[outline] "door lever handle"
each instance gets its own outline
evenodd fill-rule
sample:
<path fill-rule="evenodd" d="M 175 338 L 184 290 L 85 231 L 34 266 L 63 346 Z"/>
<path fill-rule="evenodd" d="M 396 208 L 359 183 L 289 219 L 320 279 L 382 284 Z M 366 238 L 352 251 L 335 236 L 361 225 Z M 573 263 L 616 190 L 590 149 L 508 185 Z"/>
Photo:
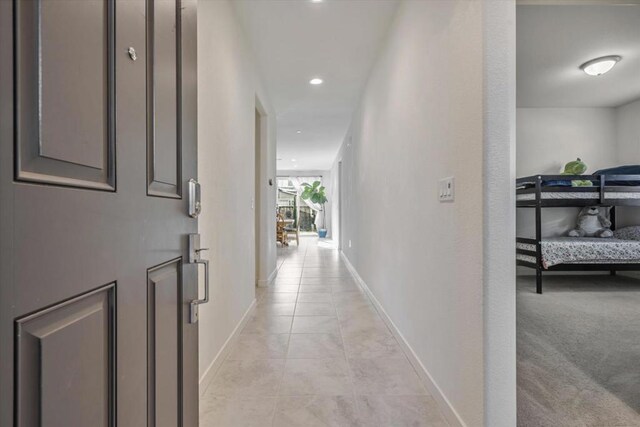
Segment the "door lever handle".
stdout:
<path fill-rule="evenodd" d="M 204 288 L 205 294 L 203 299 L 198 298 L 190 301 L 189 306 L 189 323 L 198 323 L 199 305 L 209 302 L 210 287 L 209 280 L 210 273 L 209 272 L 209 260 L 201 259 L 200 252 L 209 250 L 209 248 L 200 248 L 200 234 L 189 234 L 189 264 L 200 264 L 204 265 Z"/>
<path fill-rule="evenodd" d="M 204 280 L 205 282 L 204 286 L 205 290 L 205 294 L 204 298 L 192 300 L 190 303 L 190 312 L 189 319 L 190 323 L 197 323 L 199 314 L 199 305 L 204 304 L 209 302 L 209 260 L 199 260 L 194 263 L 197 264 L 204 264 L 204 272 L 205 276 Z"/>

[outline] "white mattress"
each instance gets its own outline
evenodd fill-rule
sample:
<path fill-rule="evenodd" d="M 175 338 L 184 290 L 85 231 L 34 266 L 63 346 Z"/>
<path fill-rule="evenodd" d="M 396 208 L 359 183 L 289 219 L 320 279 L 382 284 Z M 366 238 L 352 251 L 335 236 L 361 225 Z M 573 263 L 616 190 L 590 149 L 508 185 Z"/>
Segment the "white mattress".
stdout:
<path fill-rule="evenodd" d="M 560 264 L 595 264 L 618 263 L 622 264 L 631 263 L 640 263 L 640 241 L 634 240 L 623 240 L 612 238 L 579 238 L 559 237 L 543 240 L 542 249 L 543 267 L 548 268 Z M 517 243 L 517 248 L 533 251 L 537 250 L 535 244 Z M 533 263 L 537 262 L 534 256 L 518 254 L 517 259 Z"/>
<path fill-rule="evenodd" d="M 564 200 L 569 199 L 573 200 L 578 199 L 589 199 L 600 200 L 600 193 L 596 191 L 592 192 L 551 192 L 542 190 L 541 195 L 541 199 L 546 200 Z M 617 200 L 624 199 L 640 199 L 640 192 L 605 192 L 605 199 Z M 525 194 L 521 194 L 517 195 L 517 201 L 526 201 L 535 200 L 536 196 L 535 193 L 529 193 Z"/>

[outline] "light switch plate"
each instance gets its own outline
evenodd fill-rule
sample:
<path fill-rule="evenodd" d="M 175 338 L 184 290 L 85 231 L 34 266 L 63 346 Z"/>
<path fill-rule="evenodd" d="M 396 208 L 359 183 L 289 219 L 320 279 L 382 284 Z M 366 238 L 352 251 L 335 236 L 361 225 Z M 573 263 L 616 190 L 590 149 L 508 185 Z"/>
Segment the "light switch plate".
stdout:
<path fill-rule="evenodd" d="M 438 198 L 440 202 L 453 202 L 455 199 L 455 177 L 448 177 L 442 179 L 438 181 Z"/>

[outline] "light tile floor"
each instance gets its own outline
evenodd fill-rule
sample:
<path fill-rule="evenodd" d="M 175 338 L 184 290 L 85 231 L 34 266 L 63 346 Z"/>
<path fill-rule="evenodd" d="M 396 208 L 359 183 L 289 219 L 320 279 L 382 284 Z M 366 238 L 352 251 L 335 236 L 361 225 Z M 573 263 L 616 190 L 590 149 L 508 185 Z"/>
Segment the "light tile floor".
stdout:
<path fill-rule="evenodd" d="M 279 249 L 277 278 L 271 287 L 257 289 L 257 307 L 200 402 L 200 427 L 308 427 L 323 426 L 394 427 L 448 426 L 433 399 L 426 390 L 396 341 L 369 300 L 352 277 L 336 250 L 319 246 L 317 238 L 306 237 L 301 239 L 301 244 Z"/>

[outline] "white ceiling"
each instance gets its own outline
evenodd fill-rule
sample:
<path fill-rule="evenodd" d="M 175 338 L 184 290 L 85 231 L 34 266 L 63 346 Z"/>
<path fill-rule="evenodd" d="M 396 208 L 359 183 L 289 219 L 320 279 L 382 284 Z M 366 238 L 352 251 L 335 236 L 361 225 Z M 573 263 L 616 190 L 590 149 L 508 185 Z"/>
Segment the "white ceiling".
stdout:
<path fill-rule="evenodd" d="M 579 6 L 537 5 L 523 5 L 517 7 L 517 103 L 519 107 L 616 107 L 640 98 L 640 6 L 605 6 L 583 5 Z M 619 55 L 624 58 L 607 74 L 596 77 L 589 76 L 579 69 L 580 65 L 589 60 L 606 55 Z"/>
<path fill-rule="evenodd" d="M 326 170 L 330 168 L 350 123 L 350 119 L 398 4 L 397 0 L 325 0 L 321 3 L 313 3 L 309 0 L 235 0 L 236 10 L 251 43 L 277 116 L 279 170 L 294 169 L 294 164 L 298 170 Z M 315 77 L 323 78 L 324 84 L 312 87 L 308 81 Z"/>

